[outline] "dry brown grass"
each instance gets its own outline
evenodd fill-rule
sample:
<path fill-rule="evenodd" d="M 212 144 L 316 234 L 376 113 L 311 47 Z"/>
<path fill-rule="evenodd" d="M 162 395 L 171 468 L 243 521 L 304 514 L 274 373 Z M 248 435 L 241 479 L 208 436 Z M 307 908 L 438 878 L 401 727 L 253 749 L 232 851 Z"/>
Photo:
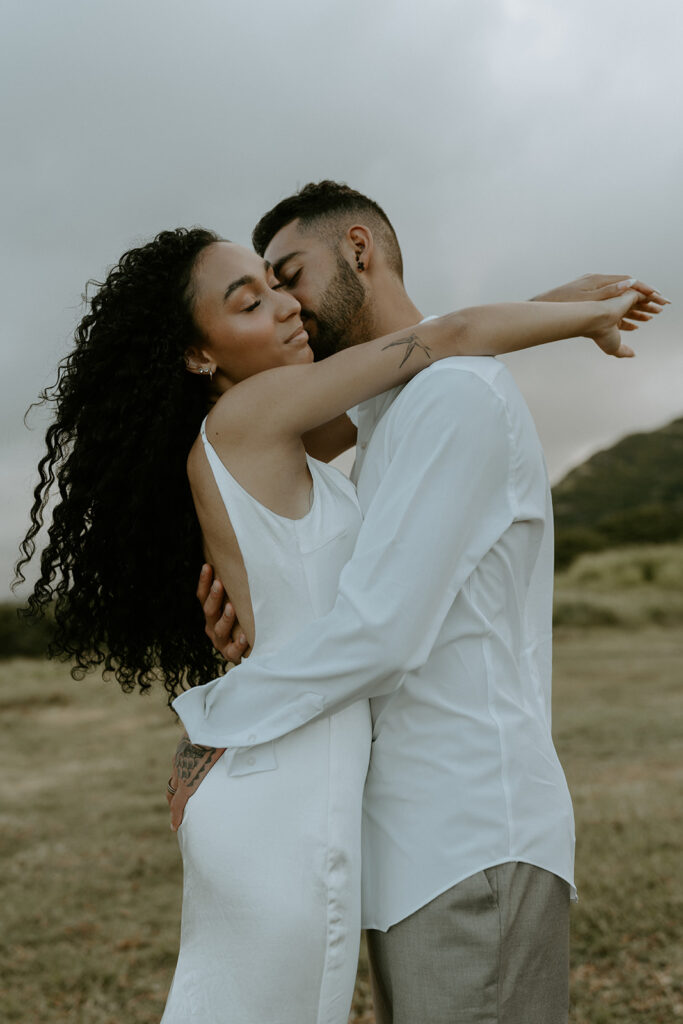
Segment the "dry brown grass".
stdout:
<path fill-rule="evenodd" d="M 25 1024 L 157 1024 L 178 951 L 181 870 L 175 839 L 168 828 L 164 787 L 178 731 L 160 696 L 122 696 L 114 684 L 92 679 L 75 684 L 63 666 L 17 660 L 0 665 L 0 696 L 5 738 L 0 757 L 3 791 L 0 836 L 2 928 L 0 1004 L 4 1021 Z M 556 642 L 555 733 L 575 801 L 578 833 L 577 872 L 581 900 L 573 915 L 573 1024 L 667 1024 L 683 1017 L 683 886 L 680 869 L 682 797 L 681 690 L 683 639 L 676 631 L 651 628 L 637 633 L 616 629 L 564 632 Z M 352 1020 L 372 1024 L 366 966 L 362 955 Z"/>

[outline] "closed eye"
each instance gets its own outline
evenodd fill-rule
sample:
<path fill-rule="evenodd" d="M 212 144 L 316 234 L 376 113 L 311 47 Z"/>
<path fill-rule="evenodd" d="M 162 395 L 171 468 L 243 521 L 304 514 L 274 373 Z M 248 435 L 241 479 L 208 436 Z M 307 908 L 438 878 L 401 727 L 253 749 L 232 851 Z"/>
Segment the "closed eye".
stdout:
<path fill-rule="evenodd" d="M 294 286 L 297 282 L 302 272 L 302 268 L 299 268 L 292 276 L 286 279 L 281 279 L 280 283 L 277 287 L 290 287 Z"/>
<path fill-rule="evenodd" d="M 272 291 L 276 291 L 284 287 L 284 283 L 279 281 L 275 278 L 275 283 L 271 284 L 270 283 L 266 286 Z M 255 310 L 261 304 L 261 300 L 256 300 L 249 306 L 244 308 L 243 312 L 250 312 Z"/>

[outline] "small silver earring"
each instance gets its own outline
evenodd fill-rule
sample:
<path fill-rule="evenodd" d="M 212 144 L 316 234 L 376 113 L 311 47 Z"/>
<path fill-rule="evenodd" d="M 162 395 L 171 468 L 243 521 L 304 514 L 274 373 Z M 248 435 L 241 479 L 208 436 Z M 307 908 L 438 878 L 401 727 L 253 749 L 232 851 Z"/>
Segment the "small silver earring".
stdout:
<path fill-rule="evenodd" d="M 210 378 L 210 382 L 212 382 L 213 374 L 213 370 L 209 367 L 205 368 L 203 367 L 201 368 L 200 369 L 200 374 L 204 374 L 208 373 Z"/>

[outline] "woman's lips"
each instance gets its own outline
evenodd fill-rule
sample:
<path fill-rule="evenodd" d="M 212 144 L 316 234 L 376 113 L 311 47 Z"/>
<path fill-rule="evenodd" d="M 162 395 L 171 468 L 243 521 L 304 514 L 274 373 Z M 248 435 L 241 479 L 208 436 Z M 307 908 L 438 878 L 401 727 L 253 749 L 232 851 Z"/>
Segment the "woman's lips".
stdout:
<path fill-rule="evenodd" d="M 289 344 L 298 341 L 308 341 L 308 333 L 303 327 L 299 327 L 293 335 L 286 339 L 285 344 Z"/>

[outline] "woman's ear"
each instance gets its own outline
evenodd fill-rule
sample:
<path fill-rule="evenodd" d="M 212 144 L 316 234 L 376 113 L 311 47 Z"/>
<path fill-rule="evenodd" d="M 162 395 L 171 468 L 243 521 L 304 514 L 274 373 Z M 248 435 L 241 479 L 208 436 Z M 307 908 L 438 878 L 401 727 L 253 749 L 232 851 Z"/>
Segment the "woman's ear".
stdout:
<path fill-rule="evenodd" d="M 369 268 L 374 254 L 374 242 L 371 230 L 366 226 L 358 224 L 349 228 L 346 234 L 345 242 L 358 273 L 365 273 Z"/>
<path fill-rule="evenodd" d="M 202 350 L 194 346 L 190 346 L 186 351 L 184 356 L 186 368 L 188 372 L 199 375 L 208 375 L 213 376 L 217 368 L 217 364 Z"/>

